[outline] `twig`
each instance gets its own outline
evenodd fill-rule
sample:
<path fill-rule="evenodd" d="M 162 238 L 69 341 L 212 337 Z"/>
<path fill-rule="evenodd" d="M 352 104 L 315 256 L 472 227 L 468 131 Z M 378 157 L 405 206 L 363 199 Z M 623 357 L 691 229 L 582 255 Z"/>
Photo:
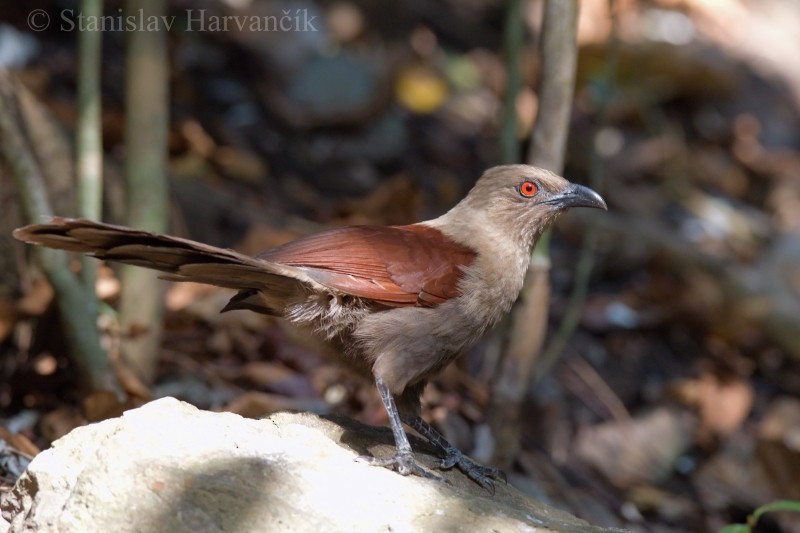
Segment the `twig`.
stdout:
<path fill-rule="evenodd" d="M 95 315 L 86 303 L 90 298 L 86 287 L 78 282 L 69 268 L 66 254 L 59 251 L 37 247 L 34 252 L 57 295 L 56 299 L 72 356 L 81 377 L 83 386 L 89 390 L 116 389 L 109 362 L 100 344 Z M 2 154 L 11 169 L 22 209 L 27 221 L 36 222 L 53 213 L 45 190 L 45 182 L 19 125 L 22 120 L 18 113 L 18 103 L 15 92 L 20 90 L 12 78 L 5 72 L 0 72 L 0 134 L 2 138 Z"/>
<path fill-rule="evenodd" d="M 102 200 L 102 163 L 103 159 L 101 127 L 101 89 L 100 78 L 102 34 L 99 30 L 86 29 L 78 33 L 78 74 L 77 91 L 78 109 L 76 139 L 77 197 L 77 210 L 80 216 L 95 220 L 101 220 Z M 94 290 L 97 273 L 97 260 L 87 256 L 81 256 L 81 277 L 87 289 L 87 300 L 85 304 L 96 317 L 99 308 Z M 102 14 L 102 0 L 81 0 L 81 14 L 88 18 L 99 18 Z"/>
<path fill-rule="evenodd" d="M 546 329 L 550 287 L 549 282 L 550 259 L 547 253 L 547 238 L 536 247 L 539 251 L 534 253 L 520 298 L 512 313 L 508 345 L 496 379 L 492 386 L 492 398 L 488 416 L 496 445 L 491 461 L 506 468 L 516 456 L 519 446 L 519 419 L 521 405 L 526 395 L 533 372 L 534 363 L 541 349 Z M 563 164 L 573 92 L 577 54 L 576 40 L 578 7 L 578 0 L 548 0 L 545 5 L 541 48 L 542 66 L 539 93 L 539 110 L 531 141 L 531 152 L 529 163 L 560 173 Z"/>
<path fill-rule="evenodd" d="M 544 19 L 542 25 L 541 68 L 539 95 L 539 110 L 532 136 L 529 163 L 560 174 L 563 169 L 574 89 L 577 60 L 577 23 L 579 8 L 577 0 L 548 0 L 545 5 Z"/>
<path fill-rule="evenodd" d="M 572 291 L 564 316 L 557 331 L 549 342 L 537 364 L 535 377 L 537 381 L 547 374 L 560 356 L 579 323 L 582 308 L 587 296 L 591 272 L 593 268 L 598 234 L 598 226 L 590 225 L 583 239 Z M 611 91 L 616 75 L 619 59 L 619 44 L 617 36 L 617 23 L 615 5 L 615 0 L 609 0 L 609 10 L 611 18 L 611 28 L 608 47 L 608 53 L 602 78 L 600 82 L 601 90 L 597 113 L 597 124 L 595 138 L 601 132 L 608 122 L 608 113 Z M 593 142 L 591 154 L 589 185 L 594 189 L 600 192 L 604 179 L 605 168 L 603 159 Z"/>
<path fill-rule="evenodd" d="M 125 170 L 128 203 L 127 222 L 130 226 L 156 232 L 167 231 L 169 193 L 166 179 L 168 119 L 168 78 L 167 43 L 165 31 L 142 31 L 128 32 L 129 39 L 126 58 L 126 151 Z M 128 339 L 123 346 L 123 359 L 147 384 L 154 379 L 161 334 L 163 311 L 163 284 L 153 272 L 134 267 L 124 267 L 121 271 L 121 293 L 120 318 L 122 330 Z M 127 13 L 136 13 L 146 18 L 154 18 L 164 15 L 166 7 L 164 0 L 128 0 L 126 7 Z"/>
<path fill-rule="evenodd" d="M 500 162 L 504 164 L 516 163 L 520 161 L 519 142 L 517 138 L 517 119 L 516 102 L 520 84 L 520 55 L 524 34 L 521 13 L 521 0 L 509 0 L 505 25 L 504 44 L 506 71 L 506 83 L 503 114 L 501 121 L 500 142 Z"/>
<path fill-rule="evenodd" d="M 616 422 L 630 424 L 632 420 L 631 415 L 620 398 L 603 378 L 585 359 L 579 357 L 570 360 L 569 368 L 576 377 L 580 380 L 582 388 L 587 388 L 602 405 L 606 412 L 595 408 L 585 394 L 577 391 L 577 385 L 569 387 L 575 394 L 583 399 L 585 404 L 593 410 L 599 416 L 606 419 L 609 414 Z"/>
<path fill-rule="evenodd" d="M 78 51 L 79 55 L 77 92 L 78 110 L 76 141 L 76 153 L 78 204 L 78 211 L 81 216 L 95 220 L 101 220 L 102 198 L 102 164 L 103 160 L 101 126 L 101 87 L 100 78 L 101 56 L 101 31 L 86 30 L 78 33 Z M 83 16 L 99 18 L 102 14 L 102 0 L 81 0 L 81 12 Z M 89 259 L 83 265 L 84 271 L 83 276 L 87 286 L 93 287 L 96 274 L 96 260 Z M 86 263 L 91 265 L 87 270 Z"/>

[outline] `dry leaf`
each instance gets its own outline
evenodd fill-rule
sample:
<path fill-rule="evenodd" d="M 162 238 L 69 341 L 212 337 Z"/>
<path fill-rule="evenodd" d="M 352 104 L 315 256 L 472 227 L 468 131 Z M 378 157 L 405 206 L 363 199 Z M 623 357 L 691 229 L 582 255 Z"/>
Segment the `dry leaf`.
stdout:
<path fill-rule="evenodd" d="M 256 361 L 248 363 L 241 368 L 241 375 L 258 386 L 267 387 L 278 382 L 292 379 L 299 374 L 281 364 L 266 362 Z"/>
<path fill-rule="evenodd" d="M 752 407 L 754 399 L 754 392 L 752 386 L 748 381 L 737 379 L 723 381 L 717 376 L 706 373 L 696 379 L 684 380 L 673 386 L 672 391 L 687 404 L 696 408 L 700 416 L 700 424 L 698 428 L 701 438 L 710 435 L 717 437 L 727 437 L 737 430 L 748 416 Z"/>
<path fill-rule="evenodd" d="M 0 425 L 0 440 L 4 440 L 8 445 L 31 458 L 35 457 L 41 450 L 29 439 L 25 435 L 18 433 L 12 433 Z"/>
<path fill-rule="evenodd" d="M 128 394 L 131 398 L 140 400 L 145 402 L 150 400 L 152 396 L 150 388 L 143 382 L 129 366 L 121 362 L 115 361 L 114 366 L 115 375 L 124 392 Z"/>
<path fill-rule="evenodd" d="M 36 316 L 42 315 L 51 303 L 54 295 L 53 287 L 42 277 L 38 277 L 33 280 L 28 291 L 25 294 L 22 299 L 17 302 L 17 309 L 22 313 L 27 315 Z"/>
<path fill-rule="evenodd" d="M 95 391 L 84 398 L 82 404 L 83 412 L 86 418 L 90 422 L 95 422 L 121 416 L 124 411 L 134 406 L 132 402 L 128 401 L 124 402 L 120 401 L 114 393 L 110 391 Z"/>
<path fill-rule="evenodd" d="M 696 418 L 683 410 L 660 407 L 648 414 L 635 417 L 628 421 L 612 421 L 580 429 L 576 439 L 576 452 L 580 459 L 600 471 L 616 486 L 624 488 L 643 483 L 658 483 L 671 474 L 676 459 L 688 449 L 692 442 L 692 436 L 696 423 Z"/>
<path fill-rule="evenodd" d="M 683 495 L 677 494 L 649 485 L 642 485 L 633 488 L 627 495 L 628 499 L 642 512 L 655 513 L 661 518 L 671 523 L 680 523 L 689 520 L 693 514 L 698 512 L 696 503 Z"/>
<path fill-rule="evenodd" d="M 40 424 L 41 435 L 50 442 L 54 441 L 70 432 L 74 428 L 85 425 L 86 420 L 75 406 L 62 406 L 43 415 Z"/>
<path fill-rule="evenodd" d="M 297 399 L 293 399 L 278 395 L 251 391 L 243 394 L 233 400 L 221 409 L 224 411 L 232 412 L 248 418 L 262 418 L 276 412 L 287 410 L 296 411 L 302 411 L 323 412 L 327 410 L 327 406 L 322 402 L 311 400 Z"/>

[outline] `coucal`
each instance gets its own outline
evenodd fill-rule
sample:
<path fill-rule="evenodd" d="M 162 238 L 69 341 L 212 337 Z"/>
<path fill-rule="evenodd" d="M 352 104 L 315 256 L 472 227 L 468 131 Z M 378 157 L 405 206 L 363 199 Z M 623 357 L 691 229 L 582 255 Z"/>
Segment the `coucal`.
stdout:
<path fill-rule="evenodd" d="M 325 230 L 266 251 L 255 257 L 181 238 L 80 219 L 54 218 L 48 223 L 22 227 L 13 232 L 16 239 L 49 247 L 92 254 L 96 257 L 167 272 L 165 279 L 205 283 L 238 290 L 222 311 L 246 309 L 283 318 L 310 329 L 336 348 L 344 362 L 374 379 L 390 421 L 397 450 L 391 459 L 362 458 L 371 464 L 391 466 L 403 475 L 414 474 L 441 479 L 417 463 L 402 425 L 403 421 L 442 451 L 441 469 L 456 466 L 487 490 L 494 491 L 493 479 L 504 477 L 500 470 L 477 464 L 453 446 L 419 416 L 421 392 L 429 379 L 474 343 L 509 310 L 521 290 L 533 246 L 544 230 L 566 209 L 579 206 L 606 209 L 605 201 L 595 192 L 543 169 L 525 165 L 507 165 L 487 169 L 465 198 L 444 215 L 432 220 L 404 226 L 354 226 Z"/>

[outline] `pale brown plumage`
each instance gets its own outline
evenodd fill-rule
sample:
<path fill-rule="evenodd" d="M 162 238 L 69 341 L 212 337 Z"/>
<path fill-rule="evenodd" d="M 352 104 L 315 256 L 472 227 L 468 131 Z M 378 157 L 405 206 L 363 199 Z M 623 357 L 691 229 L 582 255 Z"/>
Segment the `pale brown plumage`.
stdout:
<path fill-rule="evenodd" d="M 419 395 L 427 380 L 472 344 L 509 309 L 521 289 L 531 250 L 539 236 L 561 211 L 578 206 L 605 208 L 605 202 L 595 193 L 544 170 L 524 165 L 509 165 L 488 169 L 463 201 L 438 219 L 406 226 L 359 226 L 334 229 L 308 236 L 252 257 L 185 239 L 84 220 L 53 218 L 49 223 L 27 226 L 14 231 L 15 238 L 28 242 L 93 255 L 102 259 L 137 265 L 166 272 L 165 279 L 206 283 L 239 290 L 223 310 L 246 309 L 279 316 L 311 329 L 339 348 L 346 362 L 374 378 L 390 418 L 397 445 L 397 455 L 387 461 L 371 459 L 371 463 L 395 466 L 400 473 L 437 477 L 416 464 L 401 423 L 401 419 L 444 451 L 443 468 L 457 466 L 480 484 L 493 491 L 492 477 L 498 477 L 499 471 L 476 464 L 444 440 L 418 416 Z"/>

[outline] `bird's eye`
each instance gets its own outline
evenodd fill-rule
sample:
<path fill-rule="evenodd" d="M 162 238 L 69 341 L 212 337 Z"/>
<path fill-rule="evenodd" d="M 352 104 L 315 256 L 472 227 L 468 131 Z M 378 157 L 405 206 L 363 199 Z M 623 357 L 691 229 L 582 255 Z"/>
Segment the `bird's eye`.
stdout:
<path fill-rule="evenodd" d="M 536 183 L 532 181 L 528 180 L 523 180 L 520 184 L 518 189 L 520 194 L 524 197 L 529 198 L 534 196 L 538 191 L 538 187 Z"/>

